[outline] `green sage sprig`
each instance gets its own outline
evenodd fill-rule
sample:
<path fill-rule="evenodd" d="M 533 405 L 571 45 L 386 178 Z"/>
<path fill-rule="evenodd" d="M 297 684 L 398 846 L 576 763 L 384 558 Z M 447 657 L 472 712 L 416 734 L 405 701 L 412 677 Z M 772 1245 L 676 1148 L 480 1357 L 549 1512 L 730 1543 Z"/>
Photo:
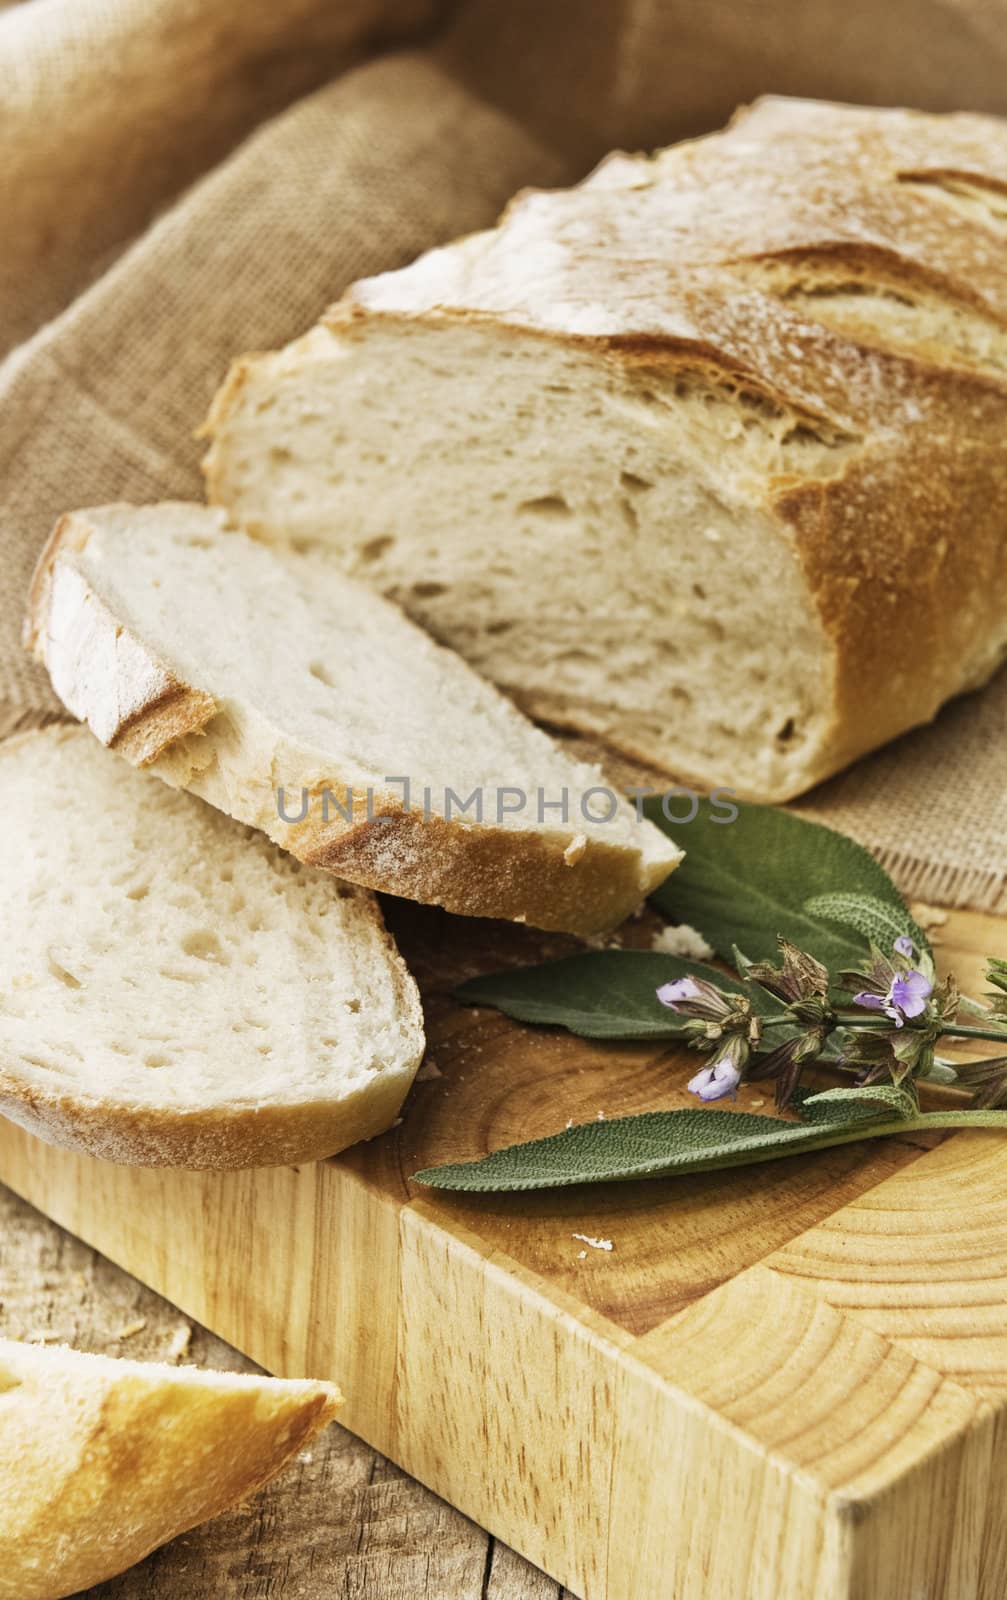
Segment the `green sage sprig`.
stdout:
<path fill-rule="evenodd" d="M 687 1086 L 703 1103 L 731 1097 L 746 1080 L 773 1080 L 778 1107 L 797 1114 L 798 1121 L 749 1114 L 729 1116 L 710 1104 L 589 1123 L 468 1162 L 416 1173 L 417 1181 L 438 1188 L 495 1191 L 668 1175 L 750 1163 L 896 1132 L 1007 1126 L 1007 1014 L 1007 961 L 993 956 L 987 966 L 988 991 L 982 1000 L 962 998 L 952 976 L 938 982 L 928 942 L 883 869 L 860 846 L 827 828 L 769 808 L 740 806 L 738 823 L 729 830 L 710 818 L 689 834 L 687 859 L 654 899 L 660 908 L 697 928 L 736 973 L 654 952 L 607 950 L 470 980 L 457 991 L 465 1002 L 493 1005 L 526 1022 L 562 1026 L 590 1038 L 681 1040 L 705 1058 Z M 980 1038 L 1000 1045 L 1000 1052 L 983 1061 L 952 1064 L 937 1054 L 942 1042 Z M 922 1111 L 917 1087 L 922 1081 L 951 1085 L 970 1097 L 966 1106 Z M 823 1063 L 850 1076 L 847 1084 L 812 1094 L 800 1082 L 807 1067 Z"/>
<path fill-rule="evenodd" d="M 684 1019 L 683 1031 L 692 1047 L 708 1053 L 708 1064 L 690 1080 L 688 1087 L 705 1102 L 733 1095 L 744 1079 L 776 1079 L 776 1102 L 781 1109 L 791 1105 L 805 1065 L 824 1059 L 855 1074 L 855 1088 L 833 1092 L 850 1095 L 879 1084 L 910 1096 L 918 1112 L 915 1083 L 931 1075 L 940 1041 L 981 1037 L 1001 1044 L 1007 1054 L 1007 1006 L 1002 1015 L 989 1009 L 986 1027 L 958 1021 L 960 994 L 952 975 L 937 983 L 931 956 L 905 934 L 896 937 L 889 955 L 872 942 L 867 960 L 858 967 L 833 976 L 821 962 L 780 936 L 780 966 L 742 961 L 742 983 L 764 990 L 781 1002 L 778 1012 L 754 1018 L 745 998 L 722 992 L 714 981 L 689 975 L 675 977 L 657 990 L 658 1001 Z M 1002 1056 L 970 1066 L 971 1074 L 954 1078 L 987 1110 L 1007 1102 L 1007 1061 Z M 989 981 L 1005 986 L 995 990 L 1007 1000 L 1007 964 L 990 962 Z M 782 1040 L 763 1050 L 760 1045 L 778 1027 Z"/>

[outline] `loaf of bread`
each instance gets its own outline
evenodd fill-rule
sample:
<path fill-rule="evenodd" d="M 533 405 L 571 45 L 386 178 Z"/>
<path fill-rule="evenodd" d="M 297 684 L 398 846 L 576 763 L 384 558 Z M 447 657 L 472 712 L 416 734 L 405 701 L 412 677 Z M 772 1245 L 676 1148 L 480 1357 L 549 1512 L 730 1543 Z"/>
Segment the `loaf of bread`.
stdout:
<path fill-rule="evenodd" d="M 0 1112 L 48 1141 L 124 1164 L 202 1168 L 274 1165 L 321 1159 L 391 1126 L 416 1072 L 424 1043 L 419 995 L 387 932 L 372 894 L 297 863 L 258 833 L 231 822 L 206 804 L 135 772 L 79 727 L 60 726 L 20 736 L 0 745 L 0 880 L 10 931 L 0 954 Z"/>
<path fill-rule="evenodd" d="M 979 115 L 938 116 L 771 99 L 740 115 L 725 132 L 646 157 L 614 155 L 576 189 L 519 195 L 496 228 L 432 252 L 405 269 L 357 284 L 310 334 L 279 353 L 240 360 L 214 404 L 207 466 L 209 496 L 262 540 L 325 544 L 345 571 L 385 591 L 539 718 L 593 733 L 680 776 L 770 801 L 793 795 L 901 731 L 932 718 L 944 700 L 989 678 L 1007 648 L 1007 123 Z"/>
<path fill-rule="evenodd" d="M 269 1482 L 335 1415 L 343 1399 L 333 1384 L 311 1381 L 289 1381 L 119 1359 L 0 1339 L 0 1600 L 62 1600 L 119 1573 L 168 1540 L 236 1504 Z"/>
<path fill-rule="evenodd" d="M 463 913 L 521 920 L 547 928 L 591 934 L 622 921 L 677 863 L 682 852 L 607 786 L 600 770 L 571 759 L 455 654 L 435 644 L 396 607 L 308 554 L 275 552 L 224 526 L 219 511 L 169 502 L 161 506 L 100 508 L 63 518 L 41 560 L 32 592 L 29 637 L 66 706 L 128 758 L 263 831 L 300 859 L 358 883 Z"/>

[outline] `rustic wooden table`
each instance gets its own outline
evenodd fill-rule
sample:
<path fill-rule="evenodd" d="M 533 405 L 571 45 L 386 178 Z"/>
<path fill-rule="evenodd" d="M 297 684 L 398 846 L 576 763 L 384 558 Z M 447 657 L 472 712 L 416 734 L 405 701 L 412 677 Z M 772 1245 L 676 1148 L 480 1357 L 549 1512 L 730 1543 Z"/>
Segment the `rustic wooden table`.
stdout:
<path fill-rule="evenodd" d="M 346 1431 L 335 1425 L 272 1485 L 230 1513 L 179 1538 L 121 1576 L 87 1592 L 95 1600 L 295 1600 L 564 1600 L 565 1591 Z M 165 1301 L 0 1186 L 0 1335 L 68 1343 L 80 1349 L 130 1357 L 192 1362 L 199 1366 L 244 1371 L 256 1370 L 241 1354 L 190 1321 Z"/>

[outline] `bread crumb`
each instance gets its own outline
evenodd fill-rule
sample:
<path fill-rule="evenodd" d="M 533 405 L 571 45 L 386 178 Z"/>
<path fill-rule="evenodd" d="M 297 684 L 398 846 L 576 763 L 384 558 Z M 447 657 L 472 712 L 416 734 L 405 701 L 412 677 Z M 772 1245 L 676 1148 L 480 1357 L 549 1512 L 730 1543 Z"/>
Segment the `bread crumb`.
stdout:
<path fill-rule="evenodd" d="M 177 1362 L 182 1356 L 188 1352 L 192 1336 L 192 1327 L 187 1324 L 181 1324 L 174 1332 L 169 1343 L 167 1354 L 169 1360 Z"/>
<path fill-rule="evenodd" d="M 610 1252 L 614 1249 L 613 1241 L 609 1239 L 597 1238 L 580 1233 L 574 1232 L 572 1237 L 583 1242 L 593 1248 L 599 1250 Z"/>
<path fill-rule="evenodd" d="M 565 1129 L 570 1129 L 574 1126 L 574 1122 L 572 1117 L 566 1121 L 565 1125 Z"/>
<path fill-rule="evenodd" d="M 111 1336 L 117 1340 L 125 1340 L 143 1331 L 147 1325 L 146 1318 L 139 1317 L 121 1327 Z"/>
<path fill-rule="evenodd" d="M 689 925 L 684 923 L 676 926 L 667 925 L 652 936 L 651 945 L 653 951 L 676 956 L 689 960 L 704 961 L 713 957 L 714 953 L 712 948 L 699 932 Z"/>
<path fill-rule="evenodd" d="M 425 1081 L 443 1077 L 443 1074 L 432 1057 L 425 1057 L 416 1076 L 416 1081 Z"/>
<path fill-rule="evenodd" d="M 939 908 L 922 905 L 915 905 L 912 909 L 912 913 L 917 923 L 923 930 L 928 932 L 946 925 L 948 918 L 948 911 Z"/>
<path fill-rule="evenodd" d="M 764 1107 L 766 1103 L 764 1099 L 759 1098 L 751 1101 L 750 1104 L 751 1109 L 756 1110 Z"/>
<path fill-rule="evenodd" d="M 598 1110 L 597 1115 L 597 1121 L 605 1121 L 606 1119 L 605 1114 L 602 1110 Z"/>
<path fill-rule="evenodd" d="M 587 1255 L 587 1249 L 583 1249 L 578 1252 L 577 1258 L 580 1260 L 586 1259 Z"/>
<path fill-rule="evenodd" d="M 570 866 L 575 865 L 585 854 L 587 847 L 587 835 L 578 832 L 563 851 L 564 862 Z"/>

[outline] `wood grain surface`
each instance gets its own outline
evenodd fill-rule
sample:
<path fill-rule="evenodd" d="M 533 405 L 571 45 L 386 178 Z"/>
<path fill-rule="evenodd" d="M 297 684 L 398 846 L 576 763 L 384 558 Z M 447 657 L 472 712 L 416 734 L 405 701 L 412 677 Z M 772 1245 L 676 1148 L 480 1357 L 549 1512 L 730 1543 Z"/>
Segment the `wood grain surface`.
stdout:
<path fill-rule="evenodd" d="M 341 1427 L 333 1426 L 275 1482 L 241 1507 L 179 1538 L 130 1571 L 86 1592 L 92 1600 L 322 1600 L 565 1600 L 560 1587 Z M 256 1365 L 7 1190 L 0 1187 L 0 1336 L 71 1344 L 75 1348 L 137 1359 L 184 1362 L 221 1370 L 256 1371 Z"/>
<path fill-rule="evenodd" d="M 181 1543 L 222 1551 L 215 1572 L 235 1581 L 234 1595 L 553 1595 L 558 1586 L 600 1600 L 1001 1600 L 1007 1585 L 1007 1439 L 1007 1140 L 983 1133 L 877 1142 L 725 1174 L 534 1195 L 453 1198 L 415 1189 L 410 1172 L 599 1115 L 683 1104 L 691 1060 L 651 1045 L 596 1044 L 518 1025 L 487 1009 L 462 1009 L 449 993 L 461 975 L 563 951 L 564 941 L 391 902 L 388 918 L 423 989 L 431 1049 L 398 1128 L 318 1167 L 223 1174 L 129 1171 L 57 1152 L 8 1126 L 0 1129 L 0 1176 L 273 1372 L 336 1377 L 348 1396 L 347 1426 L 554 1576 L 548 1581 L 342 1434 L 258 1502 Z M 1007 952 L 1001 921 L 953 912 L 935 929 L 941 960 L 976 992 L 983 953 Z M 769 1105 L 758 1083 L 722 1114 Z M 283 1573 L 268 1569 L 286 1515 Z M 625 938 L 647 944 L 653 926 L 642 918 Z M 123 1577 L 107 1593 L 153 1594 Z"/>

